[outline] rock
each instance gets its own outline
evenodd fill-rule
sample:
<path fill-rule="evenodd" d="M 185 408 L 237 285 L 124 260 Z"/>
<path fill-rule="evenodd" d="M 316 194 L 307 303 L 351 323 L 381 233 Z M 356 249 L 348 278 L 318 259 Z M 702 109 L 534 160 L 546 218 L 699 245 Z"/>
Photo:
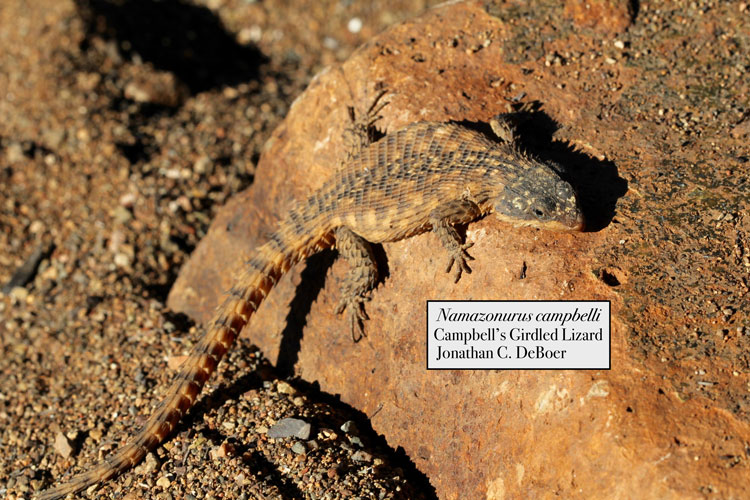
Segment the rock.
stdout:
<path fill-rule="evenodd" d="M 156 482 L 156 485 L 164 489 L 168 489 L 171 484 L 171 481 L 169 477 L 165 476 L 161 476 Z"/>
<path fill-rule="evenodd" d="M 346 422 L 339 428 L 345 433 L 348 434 L 356 434 L 358 433 L 358 429 L 355 422 L 350 420 Z"/>
<path fill-rule="evenodd" d="M 271 427 L 268 431 L 267 436 L 271 438 L 282 438 L 295 437 L 299 439 L 306 440 L 309 438 L 311 430 L 311 425 L 303 420 L 294 418 L 284 418 Z"/>
<path fill-rule="evenodd" d="M 20 143 L 16 142 L 11 142 L 6 148 L 6 159 L 8 163 L 12 165 L 21 161 L 25 158 L 23 147 Z"/>
<path fill-rule="evenodd" d="M 277 390 L 280 394 L 284 394 L 291 395 L 296 394 L 296 390 L 288 383 L 284 381 L 279 381 L 277 384 Z"/>
<path fill-rule="evenodd" d="M 372 456 L 371 454 L 364 451 L 359 450 L 359 451 L 354 452 L 351 457 L 353 461 L 358 462 L 366 462 L 368 463 L 372 461 Z"/>
<path fill-rule="evenodd" d="M 562 162 L 579 174 L 579 189 L 591 232 L 570 235 L 510 227 L 489 216 L 468 226 L 473 272 L 456 284 L 444 271 L 446 255 L 435 236 L 428 233 L 382 246 L 387 274 L 368 302 L 367 338 L 352 344 L 346 321 L 333 313 L 348 266 L 323 254 L 293 268 L 269 295 L 245 331 L 273 362 L 290 363 L 311 382 L 372 418 L 371 425 L 392 447 L 400 447 L 429 480 L 439 498 L 539 498 L 552 492 L 561 497 L 605 497 L 615 491 L 624 497 L 683 498 L 709 489 L 724 497 L 743 497 L 746 471 L 725 466 L 720 456 L 744 456 L 750 428 L 743 418 L 742 382 L 732 380 L 732 369 L 741 373 L 746 339 L 718 336 L 717 346 L 687 351 L 685 333 L 706 316 L 701 332 L 732 331 L 721 314 L 709 315 L 703 308 L 737 284 L 736 276 L 719 273 L 736 261 L 723 250 L 747 239 L 747 223 L 730 222 L 710 252 L 722 252 L 723 260 L 709 260 L 705 241 L 714 241 L 695 214 L 713 200 L 729 203 L 736 196 L 729 188 L 712 191 L 706 178 L 693 178 L 693 163 L 664 169 L 664 146 L 648 110 L 632 110 L 631 96 L 649 100 L 652 87 L 637 87 L 653 77 L 647 68 L 622 63 L 620 46 L 601 58 L 564 53 L 565 39 L 549 50 L 562 55 L 545 66 L 544 52 L 514 61 L 506 48 L 515 38 L 515 25 L 488 14 L 478 3 L 448 3 L 380 34 L 339 67 L 323 71 L 294 103 L 284 123 L 273 133 L 260 160 L 253 185 L 226 203 L 174 285 L 167 304 L 199 321 L 207 321 L 239 269 L 292 204 L 320 186 L 346 155 L 342 134 L 349 125 L 347 105 L 366 110 L 381 84 L 389 92 L 377 126 L 386 133 L 418 120 L 485 122 L 515 101 L 542 101 L 548 121 L 533 129 L 531 141 L 552 141 L 545 127 L 559 130 L 548 150 L 563 149 Z M 609 300 L 612 308 L 611 371 L 426 371 L 425 366 L 425 301 L 438 298 L 469 300 Z M 691 378 L 696 362 L 714 370 L 711 381 L 720 380 L 727 393 L 699 387 Z M 578 77 L 593 72 L 610 79 L 595 101 Z M 304 339 L 297 352 L 278 352 L 287 337 Z M 653 190 L 656 174 L 681 188 Z M 604 46 L 595 33 L 575 33 L 593 47 Z M 732 324 L 748 322 L 739 306 Z M 617 169 L 633 183 L 628 194 Z M 693 266 L 701 266 L 699 276 L 685 274 Z M 721 358 L 707 357 L 715 348 L 724 353 Z M 618 30 L 620 21 L 606 21 Z"/>
<path fill-rule="evenodd" d="M 188 93 L 188 91 L 184 84 L 177 79 L 174 74 L 164 71 L 143 70 L 135 74 L 130 82 L 126 84 L 124 91 L 125 97 L 139 103 L 147 103 L 160 105 L 170 107 L 175 107 L 180 105 Z"/>
<path fill-rule="evenodd" d="M 227 442 L 225 442 L 220 445 L 211 449 L 210 453 L 212 459 L 216 460 L 222 458 L 226 458 L 232 455 L 234 455 L 236 450 L 234 445 Z"/>
<path fill-rule="evenodd" d="M 72 454 L 74 450 L 71 442 L 65 434 L 61 432 L 58 432 L 55 438 L 54 447 L 57 453 L 64 458 L 69 458 Z"/>

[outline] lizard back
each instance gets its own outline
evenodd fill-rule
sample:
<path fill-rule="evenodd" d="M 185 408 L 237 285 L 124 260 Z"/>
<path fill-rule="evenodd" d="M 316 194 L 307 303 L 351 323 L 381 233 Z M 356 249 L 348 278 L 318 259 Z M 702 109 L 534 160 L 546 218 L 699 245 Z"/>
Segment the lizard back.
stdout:
<path fill-rule="evenodd" d="M 327 213 L 337 225 L 345 225 L 370 242 L 395 241 L 429 229 L 428 214 L 442 203 L 468 196 L 477 201 L 484 215 L 491 210 L 490 199 L 509 181 L 518 176 L 520 158 L 514 151 L 478 132 L 457 124 L 449 123 L 418 122 L 391 133 L 358 153 L 331 177 L 302 207 L 302 214 Z"/>

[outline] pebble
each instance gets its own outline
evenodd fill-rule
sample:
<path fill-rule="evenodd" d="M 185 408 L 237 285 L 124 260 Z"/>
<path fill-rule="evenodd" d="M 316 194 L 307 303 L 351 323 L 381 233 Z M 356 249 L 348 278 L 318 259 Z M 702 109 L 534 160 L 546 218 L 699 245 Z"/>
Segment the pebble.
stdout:
<path fill-rule="evenodd" d="M 129 221 L 133 217 L 130 211 L 122 205 L 120 205 L 115 208 L 113 216 L 116 222 L 123 224 Z"/>
<path fill-rule="evenodd" d="M 65 458 L 69 458 L 73 452 L 73 448 L 72 444 L 66 435 L 61 432 L 58 432 L 55 437 L 54 448 L 58 454 Z"/>
<path fill-rule="evenodd" d="M 277 439 L 280 438 L 295 437 L 306 441 L 309 437 L 311 432 L 311 425 L 303 420 L 294 418 L 284 418 L 277 423 L 268 430 L 268 437 Z"/>
<path fill-rule="evenodd" d="M 295 442 L 291 449 L 295 453 L 299 455 L 304 455 L 307 451 L 307 450 L 303 442 L 298 441 L 296 442 Z"/>
<path fill-rule="evenodd" d="M 194 162 L 193 166 L 193 170 L 195 173 L 202 174 L 209 172 L 209 169 L 212 165 L 211 159 L 207 156 L 203 155 Z"/>
<path fill-rule="evenodd" d="M 171 480 L 166 476 L 162 476 L 157 480 L 156 484 L 161 487 L 165 489 L 169 487 L 171 484 Z"/>
<path fill-rule="evenodd" d="M 6 147 L 6 158 L 9 164 L 13 164 L 22 161 L 25 157 L 22 147 L 20 143 L 15 142 Z"/>
<path fill-rule="evenodd" d="M 127 208 L 132 208 L 135 204 L 137 197 L 136 193 L 127 193 L 121 196 L 119 200 L 121 206 Z"/>
<path fill-rule="evenodd" d="M 241 29 L 238 35 L 238 39 L 240 43 L 244 44 L 251 43 L 256 43 L 260 41 L 262 37 L 263 33 L 261 27 L 257 25 L 252 26 Z"/>
<path fill-rule="evenodd" d="M 184 355 L 178 356 L 170 356 L 167 360 L 167 366 L 172 370 L 177 370 L 182 364 L 190 356 Z"/>
<path fill-rule="evenodd" d="M 351 457 L 353 461 L 358 462 L 366 462 L 368 463 L 372 461 L 372 456 L 371 454 L 360 450 L 353 453 Z"/>
<path fill-rule="evenodd" d="M 356 34 L 360 32 L 363 26 L 363 22 L 360 18 L 356 17 L 352 17 L 349 21 L 347 25 L 347 28 L 350 33 Z"/>
<path fill-rule="evenodd" d="M 350 434 L 354 434 L 358 433 L 358 430 L 355 422 L 351 420 L 344 422 L 340 428 L 344 433 Z"/>
<path fill-rule="evenodd" d="M 11 298 L 18 302 L 25 302 L 29 296 L 29 292 L 26 288 L 19 286 L 11 288 L 10 295 Z"/>
<path fill-rule="evenodd" d="M 296 391 L 291 385 L 284 381 L 279 381 L 277 384 L 277 392 L 282 394 L 286 394 L 290 395 L 295 393 Z"/>
<path fill-rule="evenodd" d="M 114 262 L 116 266 L 122 268 L 126 268 L 130 267 L 131 261 L 130 257 L 127 255 L 123 253 L 117 253 L 114 258 Z"/>
<path fill-rule="evenodd" d="M 147 475 L 155 472 L 159 470 L 161 464 L 156 456 L 153 452 L 149 452 L 146 457 L 144 464 L 144 471 Z"/>
<path fill-rule="evenodd" d="M 47 129 L 42 132 L 42 138 L 44 143 L 50 148 L 54 150 L 58 149 L 64 140 L 65 138 L 65 130 L 56 128 L 57 129 Z"/>
<path fill-rule="evenodd" d="M 220 445 L 216 447 L 212 448 L 210 452 L 211 458 L 215 460 L 225 458 L 229 456 L 234 454 L 236 450 L 234 445 L 230 443 L 225 442 Z"/>

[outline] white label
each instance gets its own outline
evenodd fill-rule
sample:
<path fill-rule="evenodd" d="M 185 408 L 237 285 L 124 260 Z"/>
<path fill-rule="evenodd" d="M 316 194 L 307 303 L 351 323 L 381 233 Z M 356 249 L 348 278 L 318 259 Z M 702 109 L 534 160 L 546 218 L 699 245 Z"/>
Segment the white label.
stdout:
<path fill-rule="evenodd" d="M 427 369 L 610 369 L 610 301 L 427 301 Z"/>

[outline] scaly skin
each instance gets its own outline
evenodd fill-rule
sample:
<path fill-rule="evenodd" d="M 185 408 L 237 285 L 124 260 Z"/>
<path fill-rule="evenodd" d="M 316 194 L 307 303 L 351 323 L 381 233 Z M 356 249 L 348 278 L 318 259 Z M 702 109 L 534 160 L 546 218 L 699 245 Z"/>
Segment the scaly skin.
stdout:
<path fill-rule="evenodd" d="M 354 154 L 341 169 L 306 201 L 293 207 L 268 242 L 258 248 L 210 323 L 202 340 L 196 344 L 182 365 L 164 400 L 139 433 L 125 446 L 87 472 L 76 476 L 69 482 L 43 492 L 38 500 L 54 500 L 109 479 L 135 465 L 169 436 L 181 418 L 195 402 L 204 384 L 279 278 L 297 262 L 323 249 L 335 246 L 351 265 L 350 275 L 343 286 L 338 312 L 347 312 L 354 335 L 362 336 L 362 324 L 365 319 L 364 304 L 377 281 L 377 271 L 370 244 L 398 240 L 430 230 L 434 231 L 450 254 L 448 270 L 453 267 L 456 280 L 468 269 L 466 249 L 471 245 L 462 243 L 453 225 L 467 223 L 492 212 L 510 223 L 564 231 L 582 230 L 583 220 L 574 191 L 553 167 L 522 154 L 513 144 L 513 134 L 495 128 L 504 142 L 496 142 L 475 131 L 453 123 L 415 123 L 389 135 Z"/>

